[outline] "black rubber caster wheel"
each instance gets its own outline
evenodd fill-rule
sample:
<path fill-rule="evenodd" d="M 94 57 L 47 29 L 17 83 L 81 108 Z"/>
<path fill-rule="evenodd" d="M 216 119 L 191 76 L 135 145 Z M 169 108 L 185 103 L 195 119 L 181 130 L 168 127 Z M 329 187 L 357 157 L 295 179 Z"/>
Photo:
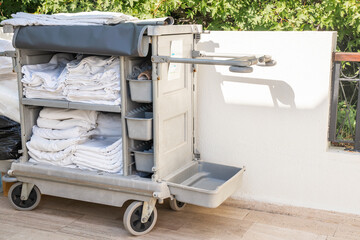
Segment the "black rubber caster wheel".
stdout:
<path fill-rule="evenodd" d="M 170 199 L 170 208 L 175 211 L 180 211 L 184 209 L 186 205 L 187 204 L 179 201 L 177 201 L 174 197 L 171 201 Z"/>
<path fill-rule="evenodd" d="M 21 200 L 22 183 L 20 182 L 16 182 L 18 183 L 13 184 L 9 190 L 8 195 L 9 200 L 11 204 L 15 209 L 23 211 L 28 211 L 32 210 L 36 208 L 40 202 L 41 198 L 41 194 L 39 189 L 38 189 L 35 185 L 31 191 L 27 200 Z"/>
<path fill-rule="evenodd" d="M 146 234 L 152 230 L 156 223 L 157 219 L 157 211 L 155 207 L 151 215 L 146 223 L 142 223 L 141 220 L 142 211 L 143 207 L 143 202 L 141 202 L 135 201 L 129 205 L 124 214 L 123 221 L 125 229 L 133 235 L 142 235 Z"/>

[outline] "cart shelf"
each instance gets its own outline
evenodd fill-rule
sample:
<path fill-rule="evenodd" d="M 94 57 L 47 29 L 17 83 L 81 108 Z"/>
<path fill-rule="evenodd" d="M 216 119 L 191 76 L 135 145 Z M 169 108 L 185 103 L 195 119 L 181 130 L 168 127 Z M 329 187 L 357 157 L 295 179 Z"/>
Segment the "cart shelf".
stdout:
<path fill-rule="evenodd" d="M 86 199 L 87 191 L 79 192 L 73 196 L 68 196 L 67 192 L 70 191 L 73 185 L 94 189 L 98 191 L 102 189 L 107 191 L 134 194 L 138 194 L 149 199 L 155 192 L 159 195 L 168 194 L 168 188 L 165 182 L 159 183 L 147 178 L 143 178 L 136 175 L 123 176 L 123 175 L 104 172 L 70 168 L 39 163 L 35 163 L 27 162 L 23 163 L 19 162 L 14 162 L 11 169 L 12 173 L 16 176 L 19 181 L 28 180 L 25 182 L 33 182 L 39 185 L 42 194 L 46 194 L 53 195 L 55 190 L 57 196 L 73 198 L 74 199 L 89 201 L 89 199 Z M 99 203 L 108 204 L 106 197 L 96 194 L 97 202 Z M 57 184 L 62 184 L 65 188 L 61 187 L 52 188 Z M 46 184 L 43 185 L 44 181 Z"/>
<path fill-rule="evenodd" d="M 23 98 L 21 103 L 25 105 L 36 106 L 50 107 L 59 108 L 78 109 L 85 110 L 91 110 L 107 112 L 111 112 L 120 113 L 121 111 L 121 106 L 119 105 L 114 105 L 96 104 L 86 103 L 76 102 L 72 102 L 64 100 L 57 100 L 39 99 L 35 99 Z"/>

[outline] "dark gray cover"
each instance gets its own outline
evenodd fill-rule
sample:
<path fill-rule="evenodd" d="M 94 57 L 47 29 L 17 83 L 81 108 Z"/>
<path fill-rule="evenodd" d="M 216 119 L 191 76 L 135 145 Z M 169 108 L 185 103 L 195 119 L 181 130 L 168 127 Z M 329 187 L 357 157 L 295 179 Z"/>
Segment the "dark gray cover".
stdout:
<path fill-rule="evenodd" d="M 133 23 L 123 23 L 116 25 L 110 25 L 74 26 L 30 26 L 20 27 L 15 34 L 13 44 L 15 48 L 62 52 L 70 52 L 87 54 L 125 56 L 147 56 L 149 45 L 149 38 L 143 35 L 148 26 L 141 25 L 137 25 Z"/>

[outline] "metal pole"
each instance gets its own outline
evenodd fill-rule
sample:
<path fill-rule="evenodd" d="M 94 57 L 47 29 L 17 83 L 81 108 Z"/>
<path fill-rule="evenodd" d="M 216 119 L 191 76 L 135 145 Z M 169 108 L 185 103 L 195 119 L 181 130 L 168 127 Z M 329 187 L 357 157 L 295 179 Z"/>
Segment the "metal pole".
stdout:
<path fill-rule="evenodd" d="M 196 64 L 217 65 L 237 66 L 246 67 L 256 64 L 252 61 L 245 61 L 241 60 L 237 61 L 229 60 L 222 60 L 202 59 L 181 58 L 173 58 L 166 56 L 152 56 L 152 62 L 159 63 L 171 63 L 169 62 L 176 63 L 181 63 Z"/>
<path fill-rule="evenodd" d="M 334 65 L 333 73 L 332 78 L 332 95 L 331 104 L 330 115 L 329 134 L 329 140 L 331 141 L 335 141 L 336 139 L 336 131 L 337 115 L 338 99 L 339 95 L 340 73 L 341 62 L 335 62 Z"/>
<path fill-rule="evenodd" d="M 357 105 L 356 122 L 355 131 L 354 144 L 354 148 L 356 151 L 360 151 L 360 82 L 358 82 L 358 96 Z"/>

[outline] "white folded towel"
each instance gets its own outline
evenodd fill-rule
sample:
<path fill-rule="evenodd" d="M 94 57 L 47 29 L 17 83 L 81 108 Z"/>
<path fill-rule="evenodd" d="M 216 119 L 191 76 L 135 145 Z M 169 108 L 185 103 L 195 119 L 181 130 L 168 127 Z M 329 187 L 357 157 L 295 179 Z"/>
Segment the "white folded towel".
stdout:
<path fill-rule="evenodd" d="M 40 151 L 44 151 L 53 152 L 61 151 L 71 146 L 73 146 L 82 143 L 87 139 L 83 137 L 76 138 L 72 138 L 60 140 L 50 140 L 40 137 L 36 135 L 32 135 L 32 136 L 29 142 L 30 147 Z"/>
<path fill-rule="evenodd" d="M 139 19 L 122 13 L 112 12 L 104 12 L 94 11 L 92 12 L 68 13 L 60 13 L 51 15 L 41 14 L 32 14 L 20 12 L 10 15 L 14 18 L 5 20 L 0 23 L 3 25 L 23 26 L 32 25 L 95 25 L 114 24 L 118 24 L 127 21 L 135 21 Z"/>
<path fill-rule="evenodd" d="M 46 90 L 51 91 L 55 91 L 63 89 L 64 85 L 65 77 L 66 72 L 64 72 L 65 67 L 68 62 L 74 59 L 72 54 L 59 53 L 54 55 L 49 62 L 44 64 L 28 65 L 24 65 L 22 68 L 23 77 L 21 81 L 28 86 L 34 87 L 39 86 Z"/>
<path fill-rule="evenodd" d="M 122 140 L 120 137 L 120 139 L 116 137 L 98 137 L 85 142 L 77 147 L 77 149 L 81 150 L 98 152 L 99 153 L 106 153 L 111 151 L 118 147 L 122 144 Z"/>
<path fill-rule="evenodd" d="M 26 98 L 32 98 L 49 99 L 60 100 L 64 100 L 67 98 L 63 95 L 63 91 L 55 91 L 57 92 L 41 89 L 37 89 L 30 87 L 26 87 L 28 86 L 24 85 L 23 92 Z"/>
<path fill-rule="evenodd" d="M 120 114 L 106 113 L 100 113 L 98 116 L 97 122 L 96 135 L 107 136 L 116 136 L 120 137 L 122 134 L 122 127 L 121 118 Z"/>
<path fill-rule="evenodd" d="M 122 173 L 122 171 L 123 167 L 121 162 L 119 162 L 113 165 L 104 164 L 100 164 L 95 162 L 94 164 L 87 161 L 83 159 L 75 157 L 73 157 L 73 162 L 78 166 L 81 168 L 86 168 L 94 170 L 98 170 L 113 173 Z"/>
<path fill-rule="evenodd" d="M 76 168 L 78 167 L 67 159 L 65 159 L 62 161 L 57 162 L 53 161 L 49 161 L 39 158 L 33 158 L 33 157 L 29 159 L 30 164 L 31 163 L 37 163 L 35 164 L 41 163 L 53 165 L 58 166 L 72 168 Z M 29 154 L 30 156 L 30 153 Z"/>
<path fill-rule="evenodd" d="M 44 108 L 40 111 L 39 116 L 42 118 L 44 118 L 56 120 L 68 120 L 66 119 L 82 120 L 87 122 L 91 124 L 96 124 L 97 117 L 98 113 L 97 111 L 87 110 L 66 109 L 58 108 Z"/>
<path fill-rule="evenodd" d="M 88 131 L 87 129 L 79 127 L 74 127 L 67 129 L 58 130 L 45 128 L 40 128 L 37 126 L 33 126 L 32 130 L 33 134 L 46 139 L 55 140 L 65 139 L 83 137 L 88 137 L 97 132 L 94 131 Z"/>
<path fill-rule="evenodd" d="M 95 162 L 101 162 L 106 163 L 115 161 L 113 160 L 115 159 L 122 158 L 122 146 L 119 146 L 118 148 L 111 151 L 107 153 L 97 153 L 93 151 L 89 151 L 77 150 L 76 149 L 75 156 L 84 158 L 85 159 L 90 159 Z"/>
<path fill-rule="evenodd" d="M 23 93 L 28 98 L 35 98 L 63 100 L 87 103 L 113 105 L 120 105 L 121 101 L 120 91 L 121 87 L 120 82 L 120 62 L 119 57 L 113 57 L 91 56 L 83 58 L 79 57 L 75 61 L 72 54 L 55 54 L 49 63 L 33 65 L 25 65 L 22 69 L 24 76 L 22 80 L 24 86 Z"/>
<path fill-rule="evenodd" d="M 71 119 L 63 120 L 58 120 L 50 119 L 39 117 L 37 120 L 37 126 L 41 128 L 56 129 L 60 130 L 61 129 L 67 129 L 75 127 L 80 127 L 84 128 L 88 130 L 95 128 L 95 125 L 88 122 L 84 120 Z"/>
<path fill-rule="evenodd" d="M 72 156 L 76 149 L 74 146 L 71 146 L 61 151 L 53 152 L 45 151 L 41 151 L 34 148 L 32 146 L 28 141 L 26 144 L 26 145 L 29 151 L 29 154 L 35 159 L 41 159 L 45 161 L 51 161 L 60 162 L 64 159 L 66 158 L 71 159 Z"/>

